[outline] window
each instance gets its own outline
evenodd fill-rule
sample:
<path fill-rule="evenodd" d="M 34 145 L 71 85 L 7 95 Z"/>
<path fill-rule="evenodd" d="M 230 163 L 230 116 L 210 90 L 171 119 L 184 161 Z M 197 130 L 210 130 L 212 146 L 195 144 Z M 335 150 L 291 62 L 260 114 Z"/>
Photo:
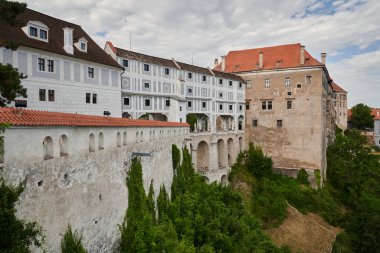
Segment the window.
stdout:
<path fill-rule="evenodd" d="M 166 107 L 169 107 L 170 105 L 170 100 L 168 98 L 165 102 Z"/>
<path fill-rule="evenodd" d="M 179 110 L 182 111 L 182 106 L 180 106 Z"/>
<path fill-rule="evenodd" d="M 188 79 L 192 79 L 192 73 L 190 72 L 188 72 Z"/>
<path fill-rule="evenodd" d="M 290 77 L 285 77 L 285 87 L 289 87 L 290 85 Z"/>
<path fill-rule="evenodd" d="M 41 71 L 45 71 L 45 59 L 41 58 L 38 58 L 38 70 Z"/>
<path fill-rule="evenodd" d="M 123 67 L 127 68 L 129 65 L 129 64 L 128 60 L 123 59 L 122 62 Z"/>
<path fill-rule="evenodd" d="M 94 68 L 90 67 L 88 67 L 88 78 L 94 78 Z"/>
<path fill-rule="evenodd" d="M 150 83 L 146 82 L 144 84 L 144 88 L 149 89 L 150 87 Z"/>
<path fill-rule="evenodd" d="M 266 88 L 270 87 L 270 78 L 265 78 L 264 83 L 264 87 Z"/>
<path fill-rule="evenodd" d="M 53 141 L 51 137 L 49 136 L 48 136 L 44 138 L 43 143 L 43 159 L 46 160 L 54 158 L 53 145 Z"/>
<path fill-rule="evenodd" d="M 203 82 L 206 82 L 207 78 L 204 74 L 202 77 Z"/>
<path fill-rule="evenodd" d="M 290 96 L 293 94 L 291 92 L 287 92 L 287 95 Z"/>
<path fill-rule="evenodd" d="M 119 131 L 117 134 L 117 147 L 121 147 L 121 135 Z"/>
<path fill-rule="evenodd" d="M 26 109 L 27 105 L 27 100 L 15 100 L 15 107 L 25 107 Z"/>
<path fill-rule="evenodd" d="M 99 148 L 98 146 L 99 150 L 103 150 L 104 148 L 104 136 L 102 132 L 100 132 L 99 135 Z"/>
<path fill-rule="evenodd" d="M 94 93 L 92 96 L 93 104 L 97 104 L 97 94 Z"/>
<path fill-rule="evenodd" d="M 30 26 L 29 31 L 30 36 L 37 37 L 37 28 L 33 27 L 31 27 Z"/>
<path fill-rule="evenodd" d="M 306 84 L 311 84 L 312 78 L 312 77 L 313 76 L 310 75 L 306 76 L 305 80 Z"/>
<path fill-rule="evenodd" d="M 47 60 L 48 66 L 48 72 L 54 72 L 54 61 L 52 60 Z"/>
<path fill-rule="evenodd" d="M 294 101 L 290 100 L 287 100 L 287 109 L 292 109 L 293 107 L 293 103 L 292 102 Z"/>
<path fill-rule="evenodd" d="M 282 120 L 277 120 L 277 128 L 281 128 L 282 126 Z"/>
<path fill-rule="evenodd" d="M 223 110 L 223 105 L 221 103 L 219 106 L 220 111 L 221 110 Z"/>
<path fill-rule="evenodd" d="M 219 84 L 223 84 L 223 79 L 219 79 Z"/>
<path fill-rule="evenodd" d="M 192 102 L 190 101 L 188 101 L 188 107 L 192 107 Z"/>
<path fill-rule="evenodd" d="M 48 90 L 48 101 L 55 101 L 55 91 L 53 90 Z"/>
<path fill-rule="evenodd" d="M 86 103 L 91 103 L 91 93 L 86 93 Z"/>
<path fill-rule="evenodd" d="M 246 110 L 249 110 L 250 106 L 250 102 L 246 102 Z"/>
<path fill-rule="evenodd" d="M 243 84 L 241 83 L 239 83 L 239 88 L 242 88 Z"/>
<path fill-rule="evenodd" d="M 231 105 L 229 105 L 229 110 L 232 111 L 233 110 L 233 106 Z"/>
<path fill-rule="evenodd" d="M 192 92 L 192 88 L 188 88 L 188 93 L 191 94 Z"/>
<path fill-rule="evenodd" d="M 126 97 L 125 96 L 123 103 L 124 101 L 124 105 L 128 105 L 129 107 L 130 103 L 130 98 Z"/>
<path fill-rule="evenodd" d="M 219 92 L 219 98 L 223 98 L 223 92 Z"/>
<path fill-rule="evenodd" d="M 39 89 L 39 101 L 46 101 L 46 89 Z"/>
<path fill-rule="evenodd" d="M 242 111 L 243 110 L 243 106 L 241 105 L 239 105 L 239 110 Z"/>
<path fill-rule="evenodd" d="M 266 101 L 262 101 L 262 110 L 272 110 L 272 101 L 270 100 Z"/>
<path fill-rule="evenodd" d="M 151 105 L 151 103 L 150 99 L 145 99 L 145 106 L 150 107 Z"/>
<path fill-rule="evenodd" d="M 146 64 L 144 64 L 144 71 L 148 72 L 149 70 L 150 72 L 150 65 Z"/>
<path fill-rule="evenodd" d="M 258 125 L 258 121 L 259 120 L 256 119 L 252 120 L 252 125 L 253 127 L 257 127 Z"/>
<path fill-rule="evenodd" d="M 252 88 L 252 84 L 251 80 L 247 80 L 247 88 Z"/>
<path fill-rule="evenodd" d="M 164 73 L 165 71 L 165 75 L 169 75 L 170 73 L 170 69 L 169 68 L 165 68 Z"/>
<path fill-rule="evenodd" d="M 231 81 L 229 81 L 229 87 L 232 87 L 233 86 L 233 82 Z"/>
<path fill-rule="evenodd" d="M 89 136 L 89 152 L 94 152 L 95 150 L 95 137 L 93 133 L 92 132 Z"/>
<path fill-rule="evenodd" d="M 202 108 L 206 108 L 206 102 L 204 100 L 202 103 Z"/>
<path fill-rule="evenodd" d="M 297 88 L 301 88 L 303 86 L 301 84 L 297 84 Z"/>
<path fill-rule="evenodd" d="M 67 156 L 68 154 L 68 139 L 66 135 L 61 135 L 59 140 L 60 150 L 60 156 Z"/>
<path fill-rule="evenodd" d="M 81 51 L 87 51 L 86 48 L 86 43 L 82 42 L 80 44 Z"/>
<path fill-rule="evenodd" d="M 46 40 L 47 40 L 47 31 L 45 30 L 40 29 L 40 38 Z"/>

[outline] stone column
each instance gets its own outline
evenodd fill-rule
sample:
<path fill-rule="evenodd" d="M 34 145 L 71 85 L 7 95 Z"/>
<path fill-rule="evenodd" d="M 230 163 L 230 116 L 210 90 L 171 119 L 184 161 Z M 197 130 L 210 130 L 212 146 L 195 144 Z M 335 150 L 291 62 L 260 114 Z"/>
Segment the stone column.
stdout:
<path fill-rule="evenodd" d="M 209 170 L 217 170 L 219 169 L 218 158 L 217 141 L 215 137 L 213 136 L 211 139 L 210 145 L 209 148 Z"/>
<path fill-rule="evenodd" d="M 197 149 L 193 149 L 191 152 L 192 162 L 193 167 L 196 172 L 197 170 Z"/>

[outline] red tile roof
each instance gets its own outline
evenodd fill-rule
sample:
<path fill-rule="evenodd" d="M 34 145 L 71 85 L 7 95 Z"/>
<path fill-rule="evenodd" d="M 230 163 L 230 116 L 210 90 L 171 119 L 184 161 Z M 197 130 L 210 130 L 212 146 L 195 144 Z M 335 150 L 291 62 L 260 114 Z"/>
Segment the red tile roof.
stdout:
<path fill-rule="evenodd" d="M 380 120 L 380 108 L 371 108 L 371 113 L 374 117 L 375 120 Z M 347 111 L 347 116 L 348 120 L 350 120 L 352 116 L 352 111 L 353 110 L 349 109 Z"/>
<path fill-rule="evenodd" d="M 120 118 L 101 116 L 96 116 L 76 114 L 69 113 L 53 112 L 41 111 L 16 108 L 0 108 L 0 123 L 7 123 L 18 126 L 91 126 L 126 127 L 186 127 L 190 126 L 186 123 L 143 120 Z"/>
<path fill-rule="evenodd" d="M 344 90 L 344 89 L 334 82 L 332 82 L 331 85 L 334 92 L 342 93 L 346 93 L 348 92 Z"/>
<path fill-rule="evenodd" d="M 280 69 L 289 68 L 317 66 L 325 66 L 323 64 L 314 58 L 305 50 L 305 62 L 302 66 L 300 63 L 300 59 L 301 43 L 293 44 L 275 46 L 242 50 L 234 51 L 230 51 L 225 57 L 225 72 L 242 72 L 258 70 L 259 57 L 259 53 L 262 52 L 263 54 L 263 66 L 262 70 Z M 221 70 L 221 63 L 214 68 L 217 70 Z"/>

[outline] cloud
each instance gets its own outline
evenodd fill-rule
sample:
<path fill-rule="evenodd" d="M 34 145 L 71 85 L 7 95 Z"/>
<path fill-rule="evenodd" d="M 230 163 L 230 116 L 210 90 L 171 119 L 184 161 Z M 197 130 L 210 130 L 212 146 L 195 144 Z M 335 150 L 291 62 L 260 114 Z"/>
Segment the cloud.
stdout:
<path fill-rule="evenodd" d="M 50 15 L 79 24 L 103 47 L 106 40 L 110 40 L 118 47 L 129 48 L 131 36 L 132 40 L 132 50 L 144 53 L 167 58 L 174 58 L 178 60 L 203 66 L 212 65 L 214 58 L 226 54 L 229 50 L 233 50 L 299 42 L 305 45 L 307 50 L 315 57 L 319 57 L 320 52 L 325 51 L 328 55 L 327 60 L 328 66 L 334 64 L 334 69 L 329 70 L 333 77 L 344 76 L 345 67 L 337 68 L 340 64 L 346 64 L 345 60 L 357 57 L 356 53 L 361 53 L 380 40 L 380 0 L 294 0 L 290 5 L 288 1 L 268 0 L 264 1 L 254 0 L 240 0 L 236 1 L 218 0 L 211 0 L 207 1 L 197 0 L 180 1 L 174 0 L 65 0 L 57 1 L 35 0 L 27 0 L 29 7 Z M 360 68 L 364 75 L 373 71 L 373 66 L 366 68 Z M 366 87 L 374 86 L 374 80 L 366 80 L 370 83 L 362 84 Z M 353 93 L 349 95 L 353 102 L 357 100 L 357 95 Z M 349 49 L 354 47 L 360 49 L 353 54 Z M 341 85 L 346 88 L 346 79 L 342 79 Z M 380 100 L 373 105 L 380 107 Z M 338 54 L 339 57 L 330 57 Z M 334 71 L 343 71 L 338 73 Z"/>

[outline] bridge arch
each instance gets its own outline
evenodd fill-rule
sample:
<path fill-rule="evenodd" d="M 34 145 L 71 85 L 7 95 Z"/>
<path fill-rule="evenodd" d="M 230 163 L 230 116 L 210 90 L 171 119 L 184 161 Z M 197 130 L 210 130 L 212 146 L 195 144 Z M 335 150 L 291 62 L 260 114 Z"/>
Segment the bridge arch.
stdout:
<path fill-rule="evenodd" d="M 228 158 L 228 165 L 231 166 L 232 166 L 235 161 L 235 148 L 233 138 L 229 138 L 227 142 Z"/>
<path fill-rule="evenodd" d="M 226 155 L 225 144 L 223 139 L 219 139 L 217 142 L 218 160 L 219 168 L 222 169 L 226 168 Z"/>
<path fill-rule="evenodd" d="M 209 147 L 206 141 L 202 141 L 198 143 L 197 150 L 197 167 L 198 171 L 202 172 L 203 171 L 208 171 L 209 167 Z"/>

